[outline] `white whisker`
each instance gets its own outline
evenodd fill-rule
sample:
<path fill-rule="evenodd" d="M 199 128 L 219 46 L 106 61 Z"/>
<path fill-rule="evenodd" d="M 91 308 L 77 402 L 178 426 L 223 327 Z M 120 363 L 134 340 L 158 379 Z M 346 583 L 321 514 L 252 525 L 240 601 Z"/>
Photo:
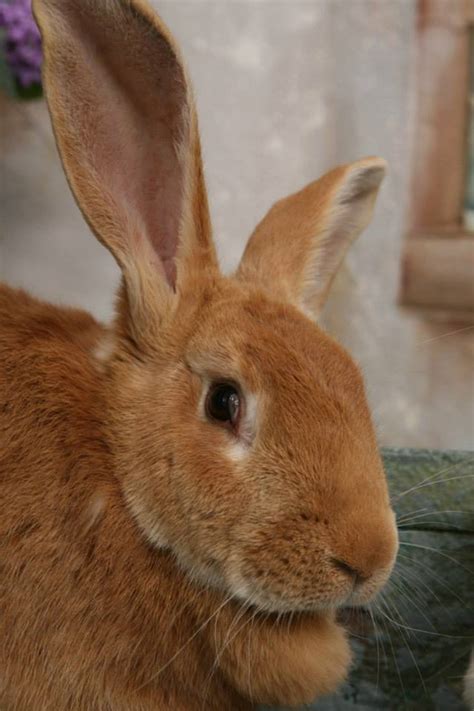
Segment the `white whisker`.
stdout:
<path fill-rule="evenodd" d="M 404 640 L 410 655 L 417 671 L 423 687 L 425 694 L 426 690 L 425 682 L 418 664 L 411 648 L 408 642 L 408 635 L 405 635 L 400 629 L 402 637 Z M 402 618 L 394 602 L 393 605 L 393 609 L 400 619 Z M 393 610 L 389 605 L 388 601 L 385 600 L 384 603 L 391 612 Z"/>
<path fill-rule="evenodd" d="M 378 696 L 379 687 L 380 665 L 380 651 L 379 644 L 378 633 L 373 612 L 369 607 L 368 610 L 371 618 L 374 630 L 375 642 L 376 642 L 377 662 L 376 687 L 375 695 Z"/>
<path fill-rule="evenodd" d="M 474 574 L 474 571 L 473 571 L 465 566 L 453 557 L 443 551 L 441 551 L 429 546 L 404 541 L 400 541 L 400 545 L 417 548 L 430 551 L 442 556 L 458 565 L 470 574 Z"/>
<path fill-rule="evenodd" d="M 228 604 L 233 597 L 231 593 L 217 608 L 195 631 L 186 641 L 156 673 L 140 686 L 137 689 L 137 691 L 143 688 L 157 678 L 181 653 L 196 637 L 219 612 L 226 604 Z"/>
<path fill-rule="evenodd" d="M 448 514 L 471 515 L 474 517 L 474 511 L 460 510 L 441 510 L 435 509 L 428 511 L 424 509 L 426 512 L 415 515 L 409 514 L 405 514 L 399 518 L 397 518 L 397 524 L 402 525 L 400 524 L 410 523 L 416 519 L 422 518 L 434 514 Z"/>
<path fill-rule="evenodd" d="M 462 465 L 467 464 L 474 462 L 474 457 L 466 462 L 457 462 L 434 473 L 427 477 L 426 477 L 415 485 L 395 496 L 395 500 L 397 500 L 417 489 L 422 485 L 426 483 L 443 474 L 445 474 Z"/>
<path fill-rule="evenodd" d="M 382 619 L 381 621 L 384 627 L 389 643 L 392 653 L 393 658 L 395 666 L 402 690 L 405 701 L 405 706 L 407 703 L 407 697 L 406 692 L 401 673 L 400 668 L 397 661 L 395 652 L 393 644 L 390 633 L 388 629 L 387 623 L 385 619 Z M 381 612 L 379 603 L 377 602 L 375 606 L 376 611 L 380 613 Z"/>
<path fill-rule="evenodd" d="M 421 483 L 417 486 L 413 487 L 407 491 L 397 496 L 396 498 L 399 499 L 405 496 L 409 493 L 412 493 L 421 489 L 428 487 L 446 483 L 459 480 L 471 479 L 474 478 L 474 473 L 472 474 L 467 474 L 434 481 L 430 481 L 425 483 Z"/>
<path fill-rule="evenodd" d="M 442 601 L 436 593 L 434 589 L 429 587 L 421 578 L 415 575 L 415 573 L 402 563 L 398 562 L 401 568 L 404 575 L 409 576 L 415 581 L 411 588 L 417 590 L 417 586 L 421 584 L 428 592 L 428 599 L 432 596 L 436 599 L 439 605 L 446 611 L 448 615 L 451 619 L 451 612 L 449 609 Z M 406 581 L 409 587 L 411 583 L 408 578 Z M 421 601 L 426 603 L 426 599 Z"/>
<path fill-rule="evenodd" d="M 440 335 L 435 337 L 430 338 L 422 341 L 416 344 L 416 346 L 420 346 L 454 335 L 474 329 L 474 324 L 469 326 L 463 327 Z"/>
<path fill-rule="evenodd" d="M 447 634 L 426 630 L 419 628 L 411 627 L 398 622 L 389 616 L 385 613 L 379 607 L 378 610 L 384 617 L 394 625 L 399 628 L 415 633 L 415 632 L 433 636 L 454 639 L 473 639 L 474 636 L 464 635 L 455 635 Z"/>
<path fill-rule="evenodd" d="M 398 558 L 403 558 L 406 560 L 410 561 L 411 564 L 415 564 L 426 570 L 429 574 L 437 583 L 443 587 L 460 602 L 465 606 L 465 601 L 441 578 L 434 573 L 431 567 L 423 563 L 419 560 L 399 552 L 398 554 Z"/>

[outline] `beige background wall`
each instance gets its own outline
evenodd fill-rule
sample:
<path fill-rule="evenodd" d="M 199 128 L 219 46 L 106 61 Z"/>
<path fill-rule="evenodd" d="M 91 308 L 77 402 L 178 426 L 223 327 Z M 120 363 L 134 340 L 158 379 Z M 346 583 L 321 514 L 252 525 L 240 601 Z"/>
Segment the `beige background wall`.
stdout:
<path fill-rule="evenodd" d="M 414 62 L 415 0 L 236 0 L 153 0 L 182 45 L 195 86 L 200 115 L 205 161 L 216 238 L 223 267 L 234 268 L 252 227 L 275 199 L 296 189 L 333 166 L 368 154 L 381 154 L 389 161 L 390 173 L 382 191 L 374 222 L 353 250 L 326 311 L 324 324 L 349 347 L 363 368 L 383 445 L 474 448 L 474 329 L 462 324 L 435 324 L 401 311 L 396 305 L 401 246 L 408 195 L 414 100 Z M 54 301 L 83 305 L 104 320 L 110 316 L 117 270 L 109 254 L 91 238 L 70 196 L 59 165 L 44 103 L 23 105 L 1 102 L 0 187 L 0 277 Z"/>

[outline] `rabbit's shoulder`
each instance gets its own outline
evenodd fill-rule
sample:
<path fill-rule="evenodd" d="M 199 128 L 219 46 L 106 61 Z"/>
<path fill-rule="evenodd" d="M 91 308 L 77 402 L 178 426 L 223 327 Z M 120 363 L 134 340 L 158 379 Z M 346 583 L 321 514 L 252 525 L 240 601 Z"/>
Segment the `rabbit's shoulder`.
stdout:
<path fill-rule="evenodd" d="M 105 329 L 88 314 L 80 310 L 57 307 L 34 299 L 25 292 L 0 285 L 0 430 L 3 434 L 0 458 L 11 479 L 16 471 L 24 481 L 35 471 L 38 477 L 41 471 L 57 471 L 64 468 L 68 456 L 82 451 L 100 435 L 103 393 L 102 374 L 94 353 Z"/>
<path fill-rule="evenodd" d="M 78 349 L 91 352 L 105 330 L 89 313 L 79 309 L 56 306 L 32 297 L 26 292 L 0 283 L 0 348 L 1 358 L 5 357 L 11 351 L 21 347 L 22 355 L 27 351 L 33 353 L 37 347 L 54 347 L 55 342 L 67 344 Z M 16 356 L 21 356 L 17 351 Z"/>

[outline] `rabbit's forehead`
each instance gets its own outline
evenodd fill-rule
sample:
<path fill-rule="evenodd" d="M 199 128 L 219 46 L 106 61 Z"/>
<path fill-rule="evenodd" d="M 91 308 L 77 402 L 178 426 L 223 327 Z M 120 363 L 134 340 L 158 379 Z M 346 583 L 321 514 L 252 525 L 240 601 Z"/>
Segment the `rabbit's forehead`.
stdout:
<path fill-rule="evenodd" d="M 187 358 L 194 369 L 207 375 L 237 380 L 251 392 L 277 396 L 323 394 L 334 397 L 340 392 L 342 397 L 353 394 L 363 395 L 363 384 L 358 368 L 347 352 L 305 316 L 293 308 L 257 299 L 216 304 L 201 320 L 187 346 Z"/>

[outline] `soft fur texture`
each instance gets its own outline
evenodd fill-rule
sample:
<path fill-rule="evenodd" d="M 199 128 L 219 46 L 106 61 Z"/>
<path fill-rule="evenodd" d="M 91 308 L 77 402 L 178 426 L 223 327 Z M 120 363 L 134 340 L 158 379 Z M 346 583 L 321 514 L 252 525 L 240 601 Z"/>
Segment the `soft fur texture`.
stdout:
<path fill-rule="evenodd" d="M 0 701 L 1 710 L 148 711 L 249 710 L 260 702 L 295 705 L 332 691 L 347 673 L 351 655 L 344 631 L 334 620 L 339 605 L 366 603 L 387 580 L 397 551 L 397 534 L 360 373 L 348 354 L 314 323 L 348 245 L 368 223 L 385 167 L 382 159 L 370 158 L 337 169 L 276 205 L 256 228 L 235 276 L 220 275 L 212 239 L 201 163 L 196 114 L 186 74 L 170 33 L 142 0 L 36 0 L 34 8 L 44 39 L 46 91 L 59 149 L 71 188 L 94 233 L 111 251 L 124 272 L 114 325 L 105 328 L 80 311 L 56 308 L 7 287 L 0 287 Z M 204 405 L 209 384 L 218 381 L 235 383 L 241 398 L 240 425 L 233 430 L 207 418 Z"/>

